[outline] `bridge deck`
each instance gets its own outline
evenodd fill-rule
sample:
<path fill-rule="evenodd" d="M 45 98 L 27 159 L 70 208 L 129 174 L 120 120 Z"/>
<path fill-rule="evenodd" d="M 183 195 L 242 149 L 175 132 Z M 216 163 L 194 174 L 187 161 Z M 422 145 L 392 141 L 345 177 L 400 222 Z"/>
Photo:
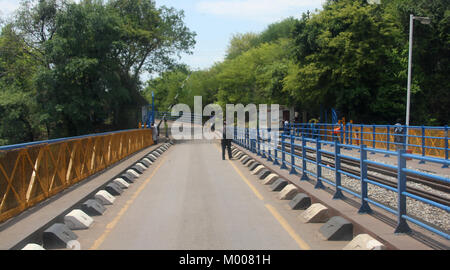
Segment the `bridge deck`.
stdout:
<path fill-rule="evenodd" d="M 340 249 L 348 243 L 344 241 L 329 242 L 321 240 L 318 236 L 318 228 L 323 224 L 310 224 L 306 225 L 299 221 L 298 213 L 289 209 L 287 202 L 278 200 L 274 192 L 270 192 L 268 188 L 258 184 L 255 176 L 251 175 L 237 160 L 223 161 L 218 143 L 184 142 L 169 149 L 140 178 L 130 189 L 117 198 L 115 204 L 109 207 L 103 216 L 95 217 L 95 225 L 87 231 L 76 231 L 83 249 L 258 249 Z"/>

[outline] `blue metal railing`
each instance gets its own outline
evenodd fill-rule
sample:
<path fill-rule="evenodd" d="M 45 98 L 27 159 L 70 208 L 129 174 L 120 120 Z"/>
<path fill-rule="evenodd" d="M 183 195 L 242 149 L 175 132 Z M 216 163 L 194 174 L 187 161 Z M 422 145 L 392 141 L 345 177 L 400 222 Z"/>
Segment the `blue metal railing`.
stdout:
<path fill-rule="evenodd" d="M 359 145 L 364 144 L 372 148 L 385 149 L 387 150 L 410 149 L 412 153 L 419 154 L 423 156 L 433 156 L 449 160 L 449 143 L 448 126 L 439 127 L 423 126 L 407 126 L 385 125 L 365 125 L 348 123 L 344 125 L 342 124 L 327 124 L 320 123 L 316 124 L 289 124 L 284 127 L 284 132 L 288 134 L 293 134 L 296 136 L 304 136 L 308 138 L 318 138 L 326 144 L 333 144 L 330 142 L 337 141 L 342 144 L 351 145 Z M 401 133 L 396 132 L 396 128 L 402 128 Z M 448 167 L 445 163 L 442 167 L 446 168 Z M 372 150 L 370 154 L 376 153 Z M 424 163 L 423 159 L 420 163 Z"/>
<path fill-rule="evenodd" d="M 271 144 L 273 138 L 268 136 L 269 130 L 236 129 L 234 142 L 254 153 L 259 154 L 275 165 L 279 165 L 281 169 L 290 169 L 291 174 L 300 174 L 300 181 L 305 181 L 312 177 L 316 179 L 315 188 L 320 189 L 324 188 L 323 181 L 336 189 L 332 199 L 343 199 L 344 192 L 359 198 L 361 203 L 358 213 L 365 214 L 372 212 L 371 206 L 376 206 L 397 216 L 397 226 L 394 233 L 407 233 L 411 231 L 407 223 L 409 221 L 446 239 L 450 239 L 449 234 L 436 226 L 427 224 L 412 216 L 408 215 L 406 207 L 406 198 L 410 198 L 443 210 L 449 212 L 449 206 L 406 192 L 406 173 L 416 175 L 428 177 L 440 182 L 450 184 L 450 179 L 445 177 L 430 174 L 406 168 L 406 159 L 414 159 L 442 165 L 449 167 L 450 163 L 448 159 L 429 157 L 407 153 L 405 149 L 399 149 L 395 151 L 373 148 L 368 148 L 364 143 L 357 146 L 343 143 L 345 140 L 336 139 L 332 142 L 325 140 L 325 134 L 314 136 L 304 129 L 299 132 L 295 129 L 291 129 L 279 135 L 280 149 Z M 368 164 L 376 165 L 397 170 L 397 188 L 396 188 L 368 179 Z M 396 193 L 398 198 L 397 208 L 385 205 L 370 198 L 368 188 L 368 183 Z M 368 153 L 376 153 L 397 156 L 397 166 L 373 161 L 368 159 Z M 361 169 L 359 175 L 352 174 L 342 169 L 341 162 L 342 158 L 358 161 Z M 341 182 L 342 175 L 358 180 L 361 186 L 359 192 L 344 187 Z M 334 168 L 321 163 L 323 153 L 333 155 L 335 161 Z M 359 149 L 359 158 L 340 153 L 342 149 Z M 322 168 L 334 171 L 334 180 L 322 176 Z M 322 144 L 331 144 L 334 148 L 333 153 L 322 149 Z M 306 153 L 307 149 L 315 151 L 315 160 L 310 159 Z M 295 154 L 295 147 L 301 147 L 302 156 Z M 315 171 L 310 171 L 307 167 L 308 162 L 315 167 Z M 301 164 L 297 164 L 296 159 L 301 160 Z M 316 147 L 307 146 L 312 144 Z"/>

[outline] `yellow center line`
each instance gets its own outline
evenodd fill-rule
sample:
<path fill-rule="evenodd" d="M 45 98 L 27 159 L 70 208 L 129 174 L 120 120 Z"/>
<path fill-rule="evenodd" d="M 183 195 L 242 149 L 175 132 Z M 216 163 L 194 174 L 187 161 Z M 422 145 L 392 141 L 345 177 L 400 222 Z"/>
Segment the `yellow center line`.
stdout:
<path fill-rule="evenodd" d="M 103 233 L 94 243 L 90 248 L 90 250 L 94 250 L 99 248 L 99 247 L 104 241 L 109 234 L 114 228 L 117 224 L 118 222 L 124 214 L 133 203 L 137 196 L 141 193 L 152 178 L 165 161 L 167 156 L 162 159 L 162 160 L 158 166 L 157 166 L 149 177 L 149 178 L 145 180 L 138 189 L 133 195 L 130 200 L 127 201 L 125 205 L 119 212 L 115 218 L 109 223 L 107 224 L 106 229 Z"/>
<path fill-rule="evenodd" d="M 289 224 L 278 212 L 274 207 L 266 203 L 266 207 L 280 224 L 296 242 L 301 249 L 306 250 L 310 250 L 311 248 L 307 243 L 300 238 L 300 237 Z"/>
<path fill-rule="evenodd" d="M 250 182 L 236 166 L 231 160 L 228 160 L 229 162 L 237 173 L 238 173 L 242 180 L 246 183 L 256 196 L 258 199 L 262 200 L 264 199 L 262 195 L 260 193 Z M 220 151 L 222 150 L 216 145 L 217 149 Z"/>
<path fill-rule="evenodd" d="M 301 238 L 289 224 L 274 207 L 269 204 L 265 204 L 265 206 L 273 216 L 280 224 L 283 228 L 293 239 L 301 249 L 306 250 L 310 250 L 311 248 L 305 241 L 301 239 Z M 247 184 L 255 194 L 260 200 L 263 200 L 263 197 L 249 181 L 231 161 L 229 161 L 230 163 L 236 171 Z M 220 150 L 221 150 L 217 145 L 215 146 Z"/>

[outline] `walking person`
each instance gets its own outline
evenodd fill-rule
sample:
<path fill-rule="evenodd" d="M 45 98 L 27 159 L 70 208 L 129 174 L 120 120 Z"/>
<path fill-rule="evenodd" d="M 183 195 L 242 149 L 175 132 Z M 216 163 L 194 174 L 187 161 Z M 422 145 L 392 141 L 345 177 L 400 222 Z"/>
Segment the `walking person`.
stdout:
<path fill-rule="evenodd" d="M 223 130 L 221 142 L 222 150 L 222 159 L 225 160 L 225 149 L 227 149 L 229 161 L 230 160 L 232 159 L 231 147 L 231 143 L 232 139 L 227 138 L 226 135 L 226 130 L 230 128 L 231 127 L 227 127 L 225 120 L 223 123 Z M 232 134 L 234 133 L 229 133 Z"/>
<path fill-rule="evenodd" d="M 394 136 L 395 150 L 398 151 L 399 149 L 403 149 L 404 129 L 402 125 L 399 122 L 401 121 L 397 121 L 397 122 L 394 126 Z"/>
<path fill-rule="evenodd" d="M 154 122 L 152 122 L 151 125 L 152 132 L 152 136 L 153 138 L 154 144 L 157 144 L 158 135 L 158 131 L 157 127 L 156 127 Z"/>

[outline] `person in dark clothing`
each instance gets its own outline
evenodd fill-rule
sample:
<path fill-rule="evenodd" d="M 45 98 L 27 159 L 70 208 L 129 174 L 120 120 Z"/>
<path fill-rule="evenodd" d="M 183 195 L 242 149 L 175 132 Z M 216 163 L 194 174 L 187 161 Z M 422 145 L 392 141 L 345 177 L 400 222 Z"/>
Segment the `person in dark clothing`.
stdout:
<path fill-rule="evenodd" d="M 394 126 L 394 136 L 395 150 L 398 151 L 399 149 L 403 149 L 404 137 L 404 130 L 403 126 L 399 123 L 401 121 L 398 119 L 396 124 Z"/>
<path fill-rule="evenodd" d="M 228 157 L 230 161 L 232 158 L 231 147 L 231 143 L 232 139 L 226 138 L 226 132 L 227 128 L 225 120 L 223 123 L 223 132 L 221 141 L 222 151 L 222 159 L 225 160 L 225 150 L 227 147 L 228 151 Z"/>

